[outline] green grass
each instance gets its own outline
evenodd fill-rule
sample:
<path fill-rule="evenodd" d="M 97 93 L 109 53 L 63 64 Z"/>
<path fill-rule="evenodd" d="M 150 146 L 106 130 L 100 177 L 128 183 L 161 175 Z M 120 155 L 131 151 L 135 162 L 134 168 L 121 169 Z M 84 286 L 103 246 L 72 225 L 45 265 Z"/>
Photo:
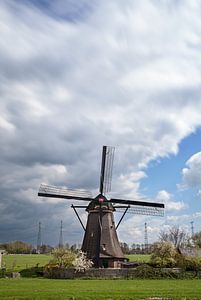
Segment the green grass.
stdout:
<path fill-rule="evenodd" d="M 201 299 L 201 280 L 62 280 L 44 279 L 0 279 L 0 299 L 16 299 L 20 300 L 25 299 L 56 299 L 92 300 L 98 299 L 103 300 L 103 299 L 120 300 L 133 299 L 137 300 L 142 299 L 146 299 L 149 297 L 166 297 L 178 300 L 184 300 Z"/>
<path fill-rule="evenodd" d="M 43 266 L 49 262 L 51 258 L 51 255 L 45 255 L 39 254 L 41 255 L 25 254 L 21 255 L 19 254 L 13 255 L 4 255 L 3 258 L 3 265 L 5 262 L 6 269 L 7 271 L 18 272 L 24 269 L 28 269 L 29 268 L 34 267 L 38 264 L 39 268 L 41 266 Z"/>
<path fill-rule="evenodd" d="M 136 262 L 141 262 L 148 263 L 150 260 L 150 256 L 152 255 L 146 254 L 130 254 L 125 256 L 130 259 L 128 260 L 131 262 L 135 261 Z"/>

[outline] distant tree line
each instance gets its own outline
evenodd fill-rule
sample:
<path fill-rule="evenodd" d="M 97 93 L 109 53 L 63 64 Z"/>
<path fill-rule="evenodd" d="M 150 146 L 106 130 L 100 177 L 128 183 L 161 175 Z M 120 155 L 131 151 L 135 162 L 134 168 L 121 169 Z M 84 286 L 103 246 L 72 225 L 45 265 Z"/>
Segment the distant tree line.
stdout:
<path fill-rule="evenodd" d="M 48 254 L 52 252 L 55 248 L 58 248 L 58 246 L 54 247 L 49 245 L 44 244 L 39 247 L 35 248 L 32 244 L 20 241 L 12 241 L 14 242 L 2 243 L 0 245 L 0 249 L 5 250 L 7 253 L 12 254 Z M 80 249 L 80 246 L 75 244 L 71 245 L 67 244 L 60 248 L 64 248 L 73 251 L 71 252 L 75 252 Z"/>
<path fill-rule="evenodd" d="M 30 254 L 32 252 L 33 248 L 33 246 L 31 244 L 20 241 L 13 241 L 15 242 L 5 243 L 0 244 L 0 248 L 6 250 L 8 253 L 13 254 Z"/>

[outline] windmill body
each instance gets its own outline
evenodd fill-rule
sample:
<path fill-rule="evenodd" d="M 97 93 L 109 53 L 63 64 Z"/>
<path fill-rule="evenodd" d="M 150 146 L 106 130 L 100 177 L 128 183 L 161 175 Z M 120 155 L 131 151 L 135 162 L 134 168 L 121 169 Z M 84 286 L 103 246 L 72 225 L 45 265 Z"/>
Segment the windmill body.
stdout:
<path fill-rule="evenodd" d="M 112 166 L 113 166 L 114 148 L 107 146 L 103 146 L 100 182 L 99 195 L 93 198 L 90 192 L 60 188 L 41 184 L 38 195 L 44 197 L 49 197 L 70 199 L 87 201 L 89 202 L 88 206 L 72 206 L 85 232 L 82 245 L 82 249 L 86 254 L 88 258 L 92 259 L 94 263 L 94 267 L 119 267 L 125 259 L 121 249 L 116 230 L 125 214 L 128 210 L 135 214 L 141 214 L 159 216 L 163 216 L 164 204 L 144 201 L 138 201 L 112 198 L 108 200 L 105 195 L 111 188 Z M 85 228 L 77 212 L 76 208 L 85 208 L 88 213 L 87 223 Z M 115 226 L 114 217 L 114 212 L 120 208 L 126 209 L 117 226 Z"/>
<path fill-rule="evenodd" d="M 119 262 L 125 259 L 119 243 L 115 225 L 113 211 L 115 210 L 113 206 L 104 196 L 100 194 L 96 198 L 95 200 L 91 202 L 87 208 L 88 214 L 87 224 L 82 246 L 82 251 L 87 252 L 87 257 L 93 260 L 96 267 L 97 266 L 112 267 L 117 266 Z"/>

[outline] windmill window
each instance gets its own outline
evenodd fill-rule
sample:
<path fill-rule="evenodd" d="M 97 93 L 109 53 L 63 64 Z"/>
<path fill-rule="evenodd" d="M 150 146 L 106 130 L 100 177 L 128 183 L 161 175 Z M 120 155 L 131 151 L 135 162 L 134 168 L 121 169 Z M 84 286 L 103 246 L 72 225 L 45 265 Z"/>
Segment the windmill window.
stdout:
<path fill-rule="evenodd" d="M 103 251 L 107 250 L 106 249 L 106 244 L 103 244 L 102 247 Z"/>
<path fill-rule="evenodd" d="M 95 236 L 94 235 L 93 231 L 91 234 L 91 237 Z"/>

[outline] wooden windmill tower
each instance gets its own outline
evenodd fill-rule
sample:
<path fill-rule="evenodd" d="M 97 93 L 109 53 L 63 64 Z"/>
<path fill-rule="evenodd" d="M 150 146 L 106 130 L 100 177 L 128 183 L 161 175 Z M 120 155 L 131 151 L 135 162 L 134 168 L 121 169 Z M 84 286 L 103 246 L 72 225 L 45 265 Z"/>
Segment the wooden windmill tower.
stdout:
<path fill-rule="evenodd" d="M 46 197 L 61 198 L 88 201 L 89 203 L 87 206 L 73 205 L 72 206 L 85 232 L 81 250 L 86 253 L 88 258 L 92 259 L 95 267 L 117 267 L 120 261 L 125 259 L 118 240 L 117 231 L 116 231 L 127 211 L 137 214 L 159 216 L 163 216 L 164 210 L 164 204 L 160 203 L 119 199 L 114 198 L 108 199 L 106 198 L 105 194 L 110 191 L 111 187 L 112 170 L 114 153 L 114 147 L 103 146 L 100 182 L 99 194 L 94 198 L 90 192 L 77 190 L 66 189 L 42 184 L 39 190 L 38 196 Z M 76 208 L 85 208 L 88 213 L 87 223 L 85 228 L 80 218 Z M 114 217 L 113 213 L 118 209 L 123 209 L 125 210 L 117 226 L 115 226 Z"/>

